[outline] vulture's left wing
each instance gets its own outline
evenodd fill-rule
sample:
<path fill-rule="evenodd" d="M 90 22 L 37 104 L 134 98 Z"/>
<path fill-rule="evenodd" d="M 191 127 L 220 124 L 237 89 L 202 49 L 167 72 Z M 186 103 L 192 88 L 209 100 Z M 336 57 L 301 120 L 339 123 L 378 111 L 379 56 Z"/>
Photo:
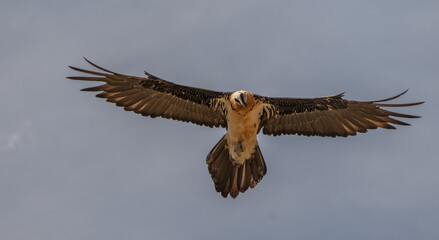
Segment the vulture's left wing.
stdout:
<path fill-rule="evenodd" d="M 390 124 L 405 125 L 410 125 L 406 123 L 393 118 L 393 117 L 406 118 L 418 118 L 419 116 L 408 115 L 390 111 L 384 109 L 381 107 L 404 107 L 422 104 L 424 102 L 419 102 L 403 104 L 393 104 L 383 103 L 399 97 L 404 94 L 408 90 L 396 96 L 382 100 L 372 101 L 356 101 L 342 99 L 344 93 L 327 97 L 311 98 L 271 98 L 260 96 L 255 96 L 255 98 L 264 103 L 265 107 L 261 125 L 264 134 L 270 135 L 293 134 L 312 136 L 330 136 L 330 137 L 354 135 L 358 132 L 367 132 L 367 129 L 375 129 L 379 127 L 389 129 L 396 129 Z"/>
<path fill-rule="evenodd" d="M 99 86 L 82 89 L 82 91 L 102 91 L 97 96 L 122 107 L 126 110 L 141 114 L 145 116 L 169 118 L 211 127 L 226 127 L 224 100 L 230 95 L 230 93 L 220 92 L 197 88 L 180 85 L 158 78 L 146 72 L 147 77 L 138 77 L 125 75 L 113 72 L 100 67 L 85 59 L 89 64 L 104 72 L 96 72 L 69 66 L 74 70 L 84 73 L 89 74 L 94 76 L 76 76 L 68 77 L 68 79 L 77 80 L 105 82 L 105 84 Z"/>

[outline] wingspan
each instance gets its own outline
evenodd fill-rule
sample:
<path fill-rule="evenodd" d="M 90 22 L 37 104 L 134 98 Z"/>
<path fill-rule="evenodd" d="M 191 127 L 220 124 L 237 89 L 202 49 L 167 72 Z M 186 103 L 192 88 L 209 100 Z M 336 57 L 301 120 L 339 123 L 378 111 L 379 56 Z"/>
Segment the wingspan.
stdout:
<path fill-rule="evenodd" d="M 367 129 L 375 129 L 377 128 L 396 129 L 392 124 L 401 125 L 410 125 L 406 123 L 393 118 L 393 117 L 406 118 L 420 118 L 418 116 L 403 114 L 386 110 L 381 107 L 404 107 L 422 104 L 424 102 L 419 102 L 403 104 L 393 104 L 383 103 L 399 97 L 408 91 L 407 90 L 402 93 L 390 98 L 374 101 L 356 101 L 343 99 L 343 93 L 336 95 L 326 97 L 312 98 L 271 98 L 260 96 L 256 96 L 257 99 L 267 104 L 262 119 L 263 133 L 269 135 L 294 134 L 309 136 L 331 136 L 329 137 L 356 135 L 357 132 L 367 132 Z"/>
<path fill-rule="evenodd" d="M 128 111 L 133 111 L 144 116 L 170 118 L 176 120 L 212 127 L 226 127 L 226 119 L 224 113 L 224 99 L 227 99 L 230 93 L 214 91 L 175 84 L 152 75 L 146 72 L 147 77 L 138 77 L 125 75 L 113 72 L 98 66 L 86 59 L 89 64 L 104 72 L 96 72 L 69 66 L 72 69 L 84 73 L 89 74 L 94 76 L 76 76 L 68 77 L 68 79 L 77 80 L 105 82 L 105 84 L 99 86 L 82 89 L 82 91 L 102 91 L 95 96 L 102 98 L 106 98 L 108 102 L 112 102 Z"/>

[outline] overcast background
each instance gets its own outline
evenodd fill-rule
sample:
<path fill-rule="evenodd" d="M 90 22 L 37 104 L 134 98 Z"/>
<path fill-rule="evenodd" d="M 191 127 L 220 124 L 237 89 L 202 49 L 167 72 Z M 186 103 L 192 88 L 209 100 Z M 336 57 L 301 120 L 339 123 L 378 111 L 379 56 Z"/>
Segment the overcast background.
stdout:
<path fill-rule="evenodd" d="M 309 1 L 202 1 L 168 1 L 158 0 L 134 1 L 64 0 L 42 1 L 0 0 L 0 239 L 254 239 L 439 239 L 439 162 L 438 158 L 439 50 L 439 1 Z M 111 70 L 132 75 L 143 75 L 143 69 L 168 80 L 191 86 L 228 91 L 244 89 L 263 95 L 309 97 L 330 95 L 346 91 L 347 99 L 372 100 L 393 96 L 410 87 L 409 92 L 395 102 L 427 101 L 424 105 L 396 110 L 409 114 L 422 115 L 421 119 L 408 120 L 413 126 L 399 128 L 395 131 L 382 129 L 348 138 L 327 138 L 295 136 L 274 137 L 259 135 L 259 141 L 269 172 L 257 186 L 234 199 L 225 199 L 216 193 L 205 163 L 205 156 L 226 131 L 157 118 L 153 119 L 131 113 L 79 90 L 94 84 L 66 80 L 65 76 L 76 75 L 67 65 L 88 68 L 83 56 Z"/>

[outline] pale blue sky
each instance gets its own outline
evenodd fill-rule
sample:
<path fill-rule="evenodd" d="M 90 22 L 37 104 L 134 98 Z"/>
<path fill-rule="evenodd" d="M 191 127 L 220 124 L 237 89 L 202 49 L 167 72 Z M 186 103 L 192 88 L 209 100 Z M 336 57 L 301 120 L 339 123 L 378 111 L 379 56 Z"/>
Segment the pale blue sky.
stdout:
<path fill-rule="evenodd" d="M 0 94 L 2 123 L 0 129 L 0 239 L 344 239 L 439 239 L 439 162 L 436 155 L 438 147 L 439 61 L 439 3 L 435 1 L 200 1 L 99 1 L 31 1 L 0 1 Z M 205 164 L 205 156 L 224 133 L 224 129 L 212 129 L 164 119 L 152 119 L 133 114 L 79 90 L 92 84 L 65 80 L 66 76 L 76 74 L 66 66 L 90 67 L 82 60 L 84 56 L 110 70 L 140 76 L 145 70 L 171 81 L 193 86 L 226 91 L 245 89 L 262 95 L 310 97 L 334 94 L 345 91 L 348 99 L 369 100 L 385 98 L 411 88 L 398 102 L 427 101 L 423 106 L 397 110 L 424 117 L 409 121 L 413 126 L 389 130 L 375 130 L 353 137 L 337 139 L 293 136 L 272 137 L 260 135 L 258 140 L 269 170 L 263 181 L 236 199 L 223 199 L 215 190 Z"/>

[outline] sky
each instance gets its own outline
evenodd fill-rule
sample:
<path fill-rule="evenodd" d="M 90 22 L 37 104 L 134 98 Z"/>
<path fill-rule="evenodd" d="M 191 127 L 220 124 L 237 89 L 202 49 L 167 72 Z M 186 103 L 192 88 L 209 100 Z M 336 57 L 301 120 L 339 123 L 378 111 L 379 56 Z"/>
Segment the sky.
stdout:
<path fill-rule="evenodd" d="M 256 1 L 146 0 L 108 1 L 98 0 L 58 1 L 0 0 L 0 114 L 0 239 L 110 239 L 439 239 L 439 161 L 436 155 L 438 146 L 439 62 L 439 3 L 435 1 L 353 1 L 349 0 L 321 1 Z M 204 158 L 226 131 L 158 118 L 150 119 L 126 111 L 80 90 L 94 84 L 67 80 L 67 76 L 76 75 L 67 65 L 92 69 L 81 57 L 85 57 L 106 68 L 122 73 L 141 76 L 144 70 L 175 83 L 223 91 L 246 90 L 267 96 L 317 97 L 346 92 L 345 99 L 374 100 L 390 97 L 410 88 L 396 103 L 426 101 L 424 105 L 396 110 L 407 114 L 422 115 L 421 119 L 408 119 L 412 126 L 389 130 L 380 129 L 348 138 L 327 138 L 294 136 L 257 136 L 268 170 L 267 174 L 257 186 L 234 199 L 225 199 L 215 191 Z"/>

